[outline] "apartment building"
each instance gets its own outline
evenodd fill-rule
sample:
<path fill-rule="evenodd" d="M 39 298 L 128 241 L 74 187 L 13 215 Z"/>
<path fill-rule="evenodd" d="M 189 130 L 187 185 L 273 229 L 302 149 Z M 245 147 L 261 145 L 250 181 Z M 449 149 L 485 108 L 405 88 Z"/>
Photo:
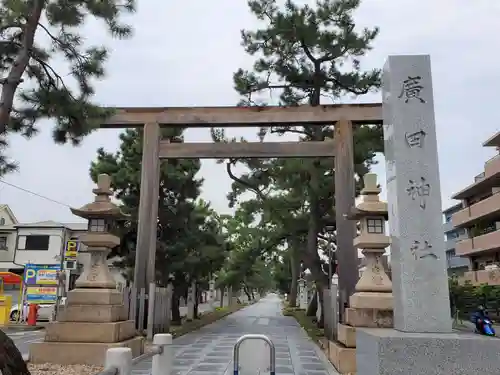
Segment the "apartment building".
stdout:
<path fill-rule="evenodd" d="M 456 194 L 451 198 L 461 200 L 462 208 L 452 215 L 452 224 L 457 229 L 464 229 L 466 232 L 463 239 L 459 239 L 455 246 L 456 255 L 469 258 L 471 264 L 470 269 L 463 277 L 475 284 L 487 283 L 494 285 L 500 285 L 500 163 L 500 131 L 483 143 L 483 147 L 491 147 L 496 149 L 496 155 L 486 161 L 483 172 L 475 177 L 474 182 Z"/>
<path fill-rule="evenodd" d="M 455 228 L 452 223 L 452 215 L 462 209 L 462 204 L 460 203 L 443 210 L 444 221 L 443 228 L 445 239 L 445 247 L 448 272 L 449 276 L 454 275 L 459 276 L 464 274 L 469 268 L 470 263 L 469 258 L 457 256 L 455 247 L 458 241 L 467 237 L 465 228 Z"/>

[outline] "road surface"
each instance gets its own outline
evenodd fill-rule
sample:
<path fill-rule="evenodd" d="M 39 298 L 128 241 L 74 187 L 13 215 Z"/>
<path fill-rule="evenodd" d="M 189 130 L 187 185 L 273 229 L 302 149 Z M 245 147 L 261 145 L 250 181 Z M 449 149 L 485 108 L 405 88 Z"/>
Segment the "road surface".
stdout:
<path fill-rule="evenodd" d="M 237 339 L 244 334 L 263 334 L 271 338 L 276 348 L 276 375 L 332 375 L 337 373 L 326 357 L 316 344 L 312 342 L 293 317 L 286 317 L 281 314 L 281 302 L 277 295 L 271 294 L 258 302 L 243 309 L 197 331 L 175 339 L 173 343 L 175 352 L 173 374 L 178 375 L 232 375 L 233 371 L 232 356 L 233 347 Z M 246 345 L 242 345 L 240 353 L 240 375 L 258 375 L 260 370 L 264 373 L 268 373 L 262 366 L 262 356 L 267 367 L 268 352 L 257 342 L 253 341 Z M 151 361 L 146 361 L 134 367 L 134 375 L 149 375 L 151 371 Z"/>
<path fill-rule="evenodd" d="M 29 353 L 29 347 L 31 343 L 42 341 L 44 336 L 44 330 L 32 331 L 27 331 L 9 332 L 7 329 L 6 333 L 11 337 L 21 353 L 25 355 Z"/>
<path fill-rule="evenodd" d="M 233 375 L 232 353 L 235 342 L 241 336 L 245 334 L 263 334 L 268 336 L 274 343 L 276 350 L 276 375 L 334 375 L 338 374 L 317 345 L 313 342 L 309 338 L 293 317 L 286 317 L 281 314 L 281 301 L 277 295 L 271 294 L 258 302 L 243 309 L 199 330 L 180 337 L 174 340 L 173 347 L 175 353 L 172 374 L 179 375 Z M 268 373 L 267 369 L 269 362 L 269 348 L 261 341 L 252 340 L 242 344 L 240 352 L 240 375 L 256 375 L 260 373 Z M 43 339 L 43 331 L 11 333 L 11 336 L 22 353 L 28 353 L 30 344 Z M 134 368 L 134 375 L 151 375 L 151 360 L 137 364 Z"/>

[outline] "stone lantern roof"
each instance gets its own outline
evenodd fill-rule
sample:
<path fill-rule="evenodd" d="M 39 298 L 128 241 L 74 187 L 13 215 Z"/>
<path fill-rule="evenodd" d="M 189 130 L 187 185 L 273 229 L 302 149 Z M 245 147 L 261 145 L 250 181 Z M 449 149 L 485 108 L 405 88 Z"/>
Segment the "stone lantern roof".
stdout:
<path fill-rule="evenodd" d="M 388 220 L 388 203 L 379 200 L 379 195 L 382 191 L 377 183 L 377 175 L 372 173 L 367 173 L 364 177 L 364 187 L 361 191 L 361 195 L 363 196 L 363 201 L 358 204 L 354 209 L 353 207 L 347 217 L 348 219 L 357 220 L 369 216 L 382 216 L 386 220 Z"/>
<path fill-rule="evenodd" d="M 111 184 L 110 176 L 106 174 L 101 174 L 98 176 L 97 187 L 92 190 L 96 196 L 94 202 L 89 203 L 78 209 L 74 208 L 71 208 L 71 212 L 75 215 L 86 219 L 97 218 L 112 218 L 116 220 L 123 220 L 129 216 L 122 212 L 118 206 L 111 201 L 110 197 L 112 193 L 110 188 Z"/>

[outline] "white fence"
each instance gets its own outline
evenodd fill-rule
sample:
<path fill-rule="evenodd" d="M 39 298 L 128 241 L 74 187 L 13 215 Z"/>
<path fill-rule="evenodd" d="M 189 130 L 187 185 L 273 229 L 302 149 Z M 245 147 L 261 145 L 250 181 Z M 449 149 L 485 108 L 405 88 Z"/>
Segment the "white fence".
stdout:
<path fill-rule="evenodd" d="M 158 287 L 154 284 L 150 284 L 149 291 L 149 296 L 144 288 L 139 290 L 133 287 L 127 287 L 122 289 L 123 297 L 123 302 L 127 311 L 129 319 L 137 322 L 138 330 L 141 333 L 146 331 L 148 339 L 151 340 L 155 334 L 169 332 L 171 316 L 172 287 L 162 288 Z M 147 326 L 144 325 L 146 312 L 147 314 Z"/>
<path fill-rule="evenodd" d="M 155 334 L 153 340 L 153 346 L 151 350 L 144 354 L 136 358 L 132 358 L 132 352 L 130 348 L 111 348 L 107 350 L 105 362 L 105 369 L 97 375 L 132 375 L 132 370 L 133 366 L 152 357 L 152 370 L 151 375 L 170 375 L 172 371 L 173 359 L 172 335 L 168 334 Z"/>

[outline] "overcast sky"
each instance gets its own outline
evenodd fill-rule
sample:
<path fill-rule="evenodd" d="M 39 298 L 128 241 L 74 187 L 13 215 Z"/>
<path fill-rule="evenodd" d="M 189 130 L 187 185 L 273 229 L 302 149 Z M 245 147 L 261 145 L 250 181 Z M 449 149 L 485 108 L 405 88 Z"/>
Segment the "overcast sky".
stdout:
<path fill-rule="evenodd" d="M 443 207 L 453 203 L 448 197 L 473 181 L 473 177 L 483 170 L 484 162 L 494 154 L 494 150 L 482 148 L 480 144 L 500 128 L 498 113 L 498 88 L 500 84 L 497 54 L 500 29 L 500 2 L 486 0 L 365 0 L 356 15 L 358 26 L 379 26 L 381 31 L 372 51 L 363 61 L 365 68 L 382 67 L 388 55 L 403 54 L 431 54 L 432 63 Z M 138 12 L 130 19 L 136 30 L 134 39 L 127 41 L 111 41 L 100 27 L 89 25 L 84 35 L 93 43 L 104 43 L 113 49 L 106 80 L 98 84 L 97 101 L 106 106 L 211 106 L 234 105 L 239 99 L 232 86 L 232 73 L 240 67 L 250 67 L 253 61 L 240 46 L 240 28 L 252 29 L 257 25 L 244 0 L 220 0 L 212 1 L 186 0 L 179 2 L 160 0 L 140 0 Z M 92 183 L 87 173 L 98 146 L 113 152 L 118 146 L 118 131 L 100 130 L 85 139 L 82 147 L 58 146 L 51 141 L 50 122 L 40 125 L 42 133 L 30 141 L 12 136 L 9 155 L 20 163 L 20 172 L 6 177 L 5 181 L 72 206 L 80 206 L 92 199 Z M 5 184 L 0 184 L 0 203 L 9 205 L 20 222 L 48 220 L 67 222 L 78 221 L 65 206 L 47 201 Z M 206 179 L 202 193 L 219 212 L 228 211 L 225 192 L 229 190 L 230 182 L 224 167 L 212 161 L 204 161 L 201 174 Z M 210 141 L 209 131 L 190 129 L 186 135 L 188 141 Z M 236 129 L 228 133 L 256 140 L 255 129 Z M 383 160 L 374 170 L 380 174 L 380 181 L 385 181 Z M 379 94 L 358 99 L 365 102 L 381 100 Z"/>

